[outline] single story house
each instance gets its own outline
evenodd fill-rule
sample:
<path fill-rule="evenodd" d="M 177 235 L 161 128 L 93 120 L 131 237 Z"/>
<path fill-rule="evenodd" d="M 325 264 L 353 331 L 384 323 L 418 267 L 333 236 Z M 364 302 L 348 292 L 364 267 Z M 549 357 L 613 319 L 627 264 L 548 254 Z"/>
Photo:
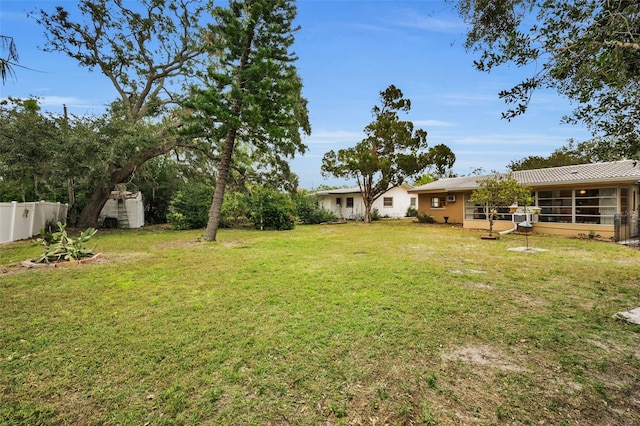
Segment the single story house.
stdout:
<path fill-rule="evenodd" d="M 522 184 L 528 184 L 532 187 L 533 203 L 525 211 L 523 205 L 513 214 L 507 205 L 498 210 L 498 219 L 494 223 L 494 230 L 499 231 L 514 229 L 514 224 L 526 219 L 533 223 L 533 232 L 558 235 L 575 236 L 581 234 L 587 235 L 593 233 L 605 238 L 615 238 L 620 226 L 626 227 L 623 235 L 638 236 L 638 212 L 640 205 L 640 164 L 633 160 L 617 161 L 511 172 L 512 177 Z M 418 210 L 433 217 L 438 222 L 458 223 L 467 229 L 488 229 L 488 223 L 484 206 L 474 204 L 469 201 L 472 191 L 478 187 L 479 181 L 496 175 L 485 175 L 443 179 L 411 189 L 408 194 L 418 195 Z"/>
<path fill-rule="evenodd" d="M 337 217 L 347 219 L 360 219 L 364 217 L 364 201 L 359 187 L 354 187 L 319 191 L 314 193 L 320 197 L 320 207 L 326 210 L 333 212 Z M 390 189 L 373 202 L 372 210 L 377 209 L 381 217 L 401 218 L 405 216 L 410 206 L 417 210 L 417 195 L 411 195 L 407 192 L 414 187 L 408 184 L 404 184 Z"/>

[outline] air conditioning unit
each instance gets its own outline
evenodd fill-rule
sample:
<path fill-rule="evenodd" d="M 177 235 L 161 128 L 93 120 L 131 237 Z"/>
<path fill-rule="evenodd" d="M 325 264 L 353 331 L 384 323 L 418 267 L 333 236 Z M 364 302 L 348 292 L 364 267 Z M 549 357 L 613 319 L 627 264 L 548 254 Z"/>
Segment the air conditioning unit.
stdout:
<path fill-rule="evenodd" d="M 456 195 L 447 195 L 447 202 L 450 203 L 456 202 Z"/>

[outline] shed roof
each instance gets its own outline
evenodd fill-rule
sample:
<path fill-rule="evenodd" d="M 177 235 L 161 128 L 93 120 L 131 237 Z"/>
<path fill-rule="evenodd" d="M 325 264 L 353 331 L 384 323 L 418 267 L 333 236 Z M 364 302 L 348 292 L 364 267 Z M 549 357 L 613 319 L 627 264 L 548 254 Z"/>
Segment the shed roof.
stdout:
<path fill-rule="evenodd" d="M 520 171 L 510 173 L 519 183 L 528 184 L 534 187 L 543 187 L 576 184 L 592 184 L 614 182 L 626 182 L 635 183 L 640 180 L 640 164 L 635 160 L 623 160 L 614 162 L 596 163 Z M 426 192 L 448 192 L 472 190 L 478 188 L 478 181 L 492 177 L 497 174 L 470 176 L 443 179 L 417 187 L 409 191 L 413 193 Z M 500 173 L 499 176 L 507 176 L 509 173 Z"/>

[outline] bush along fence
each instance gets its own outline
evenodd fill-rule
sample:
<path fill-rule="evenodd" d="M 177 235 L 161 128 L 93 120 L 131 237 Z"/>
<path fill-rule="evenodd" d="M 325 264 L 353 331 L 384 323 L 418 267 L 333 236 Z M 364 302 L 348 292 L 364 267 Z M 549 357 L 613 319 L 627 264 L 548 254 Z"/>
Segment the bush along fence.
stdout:
<path fill-rule="evenodd" d="M 37 202 L 18 203 L 14 201 L 9 203 L 0 203 L 0 244 L 15 241 L 32 237 L 39 234 L 41 228 L 46 228 L 50 226 L 54 226 L 58 222 L 66 223 L 68 205 L 59 203 L 47 202 L 43 201 Z"/>

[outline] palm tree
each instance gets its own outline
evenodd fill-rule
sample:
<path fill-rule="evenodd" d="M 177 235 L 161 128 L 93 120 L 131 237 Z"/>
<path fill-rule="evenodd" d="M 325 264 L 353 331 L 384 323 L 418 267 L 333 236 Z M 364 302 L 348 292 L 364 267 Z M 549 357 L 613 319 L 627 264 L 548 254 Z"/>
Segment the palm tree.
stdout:
<path fill-rule="evenodd" d="M 8 75 L 13 77 L 15 74 L 13 68 L 19 60 L 17 49 L 14 42 L 13 37 L 8 36 L 0 35 L 0 48 L 3 50 L 7 50 L 8 54 L 6 58 L 0 58 L 0 77 L 3 84 L 5 83 Z"/>

